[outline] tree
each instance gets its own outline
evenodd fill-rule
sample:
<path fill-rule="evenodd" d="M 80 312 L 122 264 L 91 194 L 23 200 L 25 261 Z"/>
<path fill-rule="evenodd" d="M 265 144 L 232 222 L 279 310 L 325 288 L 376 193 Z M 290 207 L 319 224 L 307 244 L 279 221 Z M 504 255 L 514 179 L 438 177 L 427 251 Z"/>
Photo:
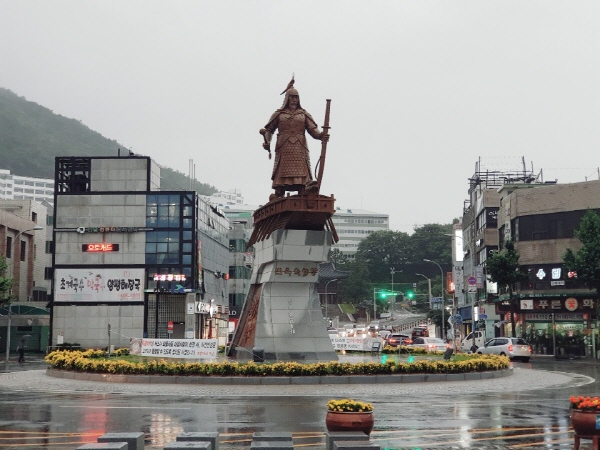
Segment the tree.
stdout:
<path fill-rule="evenodd" d="M 452 253 L 451 238 L 446 235 L 452 234 L 452 224 L 446 224 L 442 225 L 438 224 L 425 224 L 414 229 L 414 233 L 410 237 L 410 244 L 412 251 L 411 260 L 420 263 L 425 259 L 432 259 L 442 263 L 446 263 L 451 264 L 452 260 Z"/>
<path fill-rule="evenodd" d="M 13 283 L 13 278 L 5 278 L 7 267 L 8 267 L 6 261 L 5 257 L 0 256 L 0 304 L 9 303 L 10 299 L 11 288 Z"/>
<path fill-rule="evenodd" d="M 371 281 L 376 283 L 389 282 L 390 278 L 390 268 L 394 267 L 397 272 L 403 271 L 406 266 L 410 261 L 410 253 L 409 235 L 403 232 L 389 231 L 378 231 L 370 235 L 359 243 L 356 259 L 363 261 L 366 265 L 371 276 Z"/>
<path fill-rule="evenodd" d="M 583 216 L 578 229 L 574 231 L 574 235 L 581 242 L 582 246 L 575 254 L 572 249 L 568 248 L 563 256 L 563 260 L 567 269 L 577 273 L 577 279 L 582 281 L 592 289 L 595 289 L 597 293 L 600 292 L 600 217 L 595 211 L 588 209 Z"/>
<path fill-rule="evenodd" d="M 338 249 L 337 248 L 333 248 L 330 252 L 329 261 L 332 262 L 337 269 L 341 269 L 343 267 L 348 263 L 348 259 L 347 255 L 346 255 Z"/>
<path fill-rule="evenodd" d="M 519 264 L 519 254 L 512 240 L 505 241 L 505 248 L 500 252 L 494 254 L 486 260 L 486 269 L 491 281 L 498 283 L 498 287 L 507 289 L 509 294 L 509 299 L 511 310 L 512 337 L 516 337 L 515 322 L 514 318 L 515 312 L 515 301 L 513 298 L 513 291 L 516 283 L 521 281 L 527 278 L 527 274 L 522 270 Z"/>
<path fill-rule="evenodd" d="M 350 272 L 349 278 L 339 285 L 340 293 L 344 300 L 354 304 L 359 304 L 362 300 L 370 298 L 372 294 L 371 290 L 371 286 L 369 282 L 369 271 L 364 261 L 360 260 L 356 260 L 347 263 L 344 268 L 345 270 L 349 270 Z"/>

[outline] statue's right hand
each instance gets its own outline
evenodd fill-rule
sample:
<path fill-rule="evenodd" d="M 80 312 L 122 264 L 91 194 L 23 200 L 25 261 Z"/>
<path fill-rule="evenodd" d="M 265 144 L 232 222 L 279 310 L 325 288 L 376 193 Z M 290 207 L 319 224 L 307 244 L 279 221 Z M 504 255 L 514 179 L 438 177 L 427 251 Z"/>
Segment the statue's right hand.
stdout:
<path fill-rule="evenodd" d="M 270 145 L 267 143 L 263 143 L 262 146 L 265 150 L 270 151 Z"/>

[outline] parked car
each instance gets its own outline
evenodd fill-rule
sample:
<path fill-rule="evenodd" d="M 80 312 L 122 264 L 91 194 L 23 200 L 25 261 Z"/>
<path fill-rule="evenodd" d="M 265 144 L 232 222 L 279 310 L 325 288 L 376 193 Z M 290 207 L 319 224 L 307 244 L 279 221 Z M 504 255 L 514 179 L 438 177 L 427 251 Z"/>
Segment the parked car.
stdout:
<path fill-rule="evenodd" d="M 439 338 L 427 337 L 416 337 L 410 347 L 417 348 L 422 348 L 428 351 L 439 351 L 444 352 L 447 348 L 451 348 L 451 345 Z"/>
<path fill-rule="evenodd" d="M 395 347 L 402 345 L 408 345 L 412 344 L 412 340 L 409 335 L 398 333 L 390 333 L 387 337 L 385 341 L 385 345 Z"/>
<path fill-rule="evenodd" d="M 478 348 L 477 353 L 480 354 L 494 354 L 508 356 L 511 360 L 520 359 L 525 362 L 529 362 L 532 353 L 531 346 L 522 338 L 500 337 L 496 338 L 493 338 L 486 342 L 484 346 Z"/>

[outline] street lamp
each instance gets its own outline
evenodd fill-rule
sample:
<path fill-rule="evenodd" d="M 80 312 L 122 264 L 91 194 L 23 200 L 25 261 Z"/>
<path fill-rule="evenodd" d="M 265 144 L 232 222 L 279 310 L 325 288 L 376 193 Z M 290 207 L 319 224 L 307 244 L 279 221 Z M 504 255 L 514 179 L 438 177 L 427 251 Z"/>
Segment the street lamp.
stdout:
<path fill-rule="evenodd" d="M 394 310 L 396 294 L 395 295 L 394 284 L 394 274 L 396 273 L 395 268 L 396 267 L 391 267 L 390 271 L 391 277 L 391 283 L 393 298 L 392 307 L 392 311 Z M 400 270 L 399 273 L 403 271 L 401 270 Z M 373 318 L 376 319 L 376 317 Z"/>
<path fill-rule="evenodd" d="M 325 283 L 325 304 L 326 308 L 325 312 L 326 320 L 328 320 L 328 299 L 327 288 L 329 284 L 330 283 L 336 281 L 337 281 L 337 279 L 333 279 Z"/>
<path fill-rule="evenodd" d="M 442 331 L 441 329 L 442 335 L 446 334 L 444 332 L 445 326 L 444 319 L 445 321 L 444 312 L 445 308 L 444 291 L 444 278 L 443 271 L 441 267 L 437 262 L 427 259 L 423 259 L 423 261 L 433 263 L 439 267 L 441 275 L 441 285 L 442 291 L 441 289 L 442 309 Z M 443 339 L 446 336 L 442 336 Z"/>
<path fill-rule="evenodd" d="M 20 253 L 19 247 L 20 241 L 19 239 L 22 234 L 31 231 L 43 230 L 45 228 L 38 225 L 38 226 L 18 232 L 15 238 L 14 247 L 13 257 L 14 259 L 12 273 L 14 282 L 14 267 L 17 260 L 20 262 Z M 9 297 L 7 320 L 6 352 L 5 359 L 5 363 L 8 363 L 9 359 L 10 351 L 10 339 L 11 325 L 12 309 L 11 300 Z M 19 274 L 19 285 L 20 283 L 20 272 Z M 19 264 L 19 270 L 20 268 L 20 263 Z"/>
<path fill-rule="evenodd" d="M 432 296 L 431 283 L 431 279 L 422 274 L 418 273 L 414 274 L 420 276 L 421 276 L 427 279 L 428 281 L 428 288 L 429 302 L 429 306 L 431 310 L 431 300 Z"/>

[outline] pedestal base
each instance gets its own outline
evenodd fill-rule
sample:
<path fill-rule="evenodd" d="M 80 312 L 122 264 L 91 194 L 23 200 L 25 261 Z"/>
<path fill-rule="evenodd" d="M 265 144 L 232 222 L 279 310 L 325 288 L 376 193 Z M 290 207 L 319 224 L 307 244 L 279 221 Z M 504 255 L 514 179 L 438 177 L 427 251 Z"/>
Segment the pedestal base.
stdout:
<path fill-rule="evenodd" d="M 327 260 L 331 239 L 331 233 L 327 231 L 283 230 L 275 230 L 269 238 L 255 244 L 255 257 L 252 278 L 252 286 L 245 302 L 233 342 L 232 351 L 237 359 L 252 359 L 255 353 L 264 355 L 264 361 L 290 361 L 313 362 L 338 360 L 326 328 L 326 323 L 322 313 L 317 288 L 319 264 Z"/>

